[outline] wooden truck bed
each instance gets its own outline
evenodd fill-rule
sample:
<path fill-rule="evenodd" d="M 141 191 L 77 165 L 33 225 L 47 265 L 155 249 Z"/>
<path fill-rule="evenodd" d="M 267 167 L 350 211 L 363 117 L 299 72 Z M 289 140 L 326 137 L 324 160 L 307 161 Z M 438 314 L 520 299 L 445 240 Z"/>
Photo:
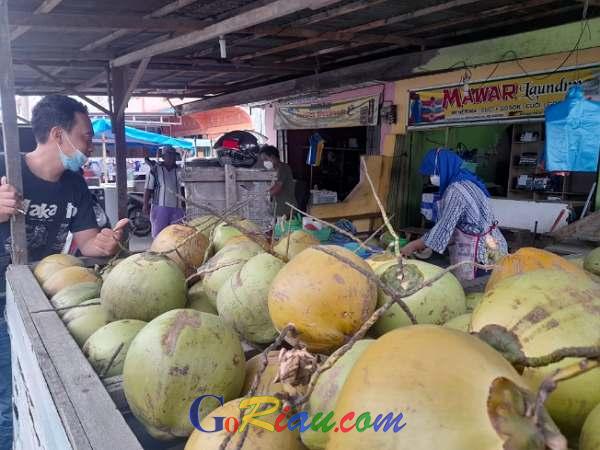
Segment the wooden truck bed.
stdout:
<path fill-rule="evenodd" d="M 102 382 L 86 359 L 57 314 L 51 310 L 51 305 L 28 266 L 10 266 L 7 271 L 7 302 L 6 311 L 9 330 L 11 336 L 15 435 L 14 450 L 169 450 L 182 449 L 185 442 L 165 443 L 156 441 L 150 437 L 128 411 L 119 380 L 111 379 Z"/>

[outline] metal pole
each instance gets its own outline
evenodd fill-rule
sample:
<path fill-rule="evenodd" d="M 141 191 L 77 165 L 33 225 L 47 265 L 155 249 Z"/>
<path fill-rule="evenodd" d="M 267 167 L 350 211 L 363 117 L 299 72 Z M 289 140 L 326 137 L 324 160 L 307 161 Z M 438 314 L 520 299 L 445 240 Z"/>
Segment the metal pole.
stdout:
<path fill-rule="evenodd" d="M 19 192 L 23 193 L 20 147 L 17 120 L 12 59 L 10 44 L 10 31 L 8 23 L 8 0 L 0 0 L 0 93 L 2 117 L 2 126 L 6 175 L 9 183 Z M 11 234 L 11 251 L 13 264 L 26 264 L 28 259 L 25 223 L 25 215 L 17 214 L 11 218 L 10 224 Z"/>

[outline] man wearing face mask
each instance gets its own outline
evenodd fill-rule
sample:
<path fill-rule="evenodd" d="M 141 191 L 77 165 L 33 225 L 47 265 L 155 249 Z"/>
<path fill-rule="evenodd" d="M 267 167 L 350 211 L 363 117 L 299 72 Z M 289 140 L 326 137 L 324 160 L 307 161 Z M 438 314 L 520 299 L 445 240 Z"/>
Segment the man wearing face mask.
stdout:
<path fill-rule="evenodd" d="M 293 175 L 290 166 L 281 162 L 278 149 L 272 146 L 266 145 L 261 147 L 259 153 L 263 162 L 264 167 L 269 170 L 277 170 L 277 179 L 273 186 L 269 190 L 271 197 L 275 203 L 275 211 L 276 217 L 289 216 L 290 208 L 286 203 L 296 206 L 295 192 Z"/>
<path fill-rule="evenodd" d="M 438 219 L 434 227 L 420 239 L 411 242 L 401 250 L 404 256 L 409 256 L 428 247 L 439 253 L 443 253 L 448 246 L 451 264 L 466 262 L 453 272 L 458 277 L 465 280 L 471 280 L 485 273 L 467 262 L 485 265 L 492 264 L 499 258 L 507 253 L 507 244 L 496 223 L 489 199 L 490 195 L 484 183 L 476 175 L 462 168 L 463 160 L 452 151 L 444 149 L 433 149 L 426 154 L 420 169 L 421 174 L 429 178 L 431 184 L 438 187 L 440 196 Z"/>
<path fill-rule="evenodd" d="M 118 243 L 128 222 L 126 218 L 117 223 L 114 229 L 98 230 L 92 197 L 80 172 L 92 150 L 92 128 L 86 107 L 74 99 L 60 95 L 51 95 L 43 98 L 34 108 L 32 115 L 32 130 L 37 143 L 36 149 L 22 157 L 23 192 L 19 193 L 6 182 L 4 160 L 0 162 L 0 275 L 0 352 L 0 450 L 10 450 L 12 440 L 12 425 L 10 346 L 4 318 L 5 296 L 5 273 L 10 260 L 10 217 L 16 214 L 25 214 L 28 254 L 31 262 L 62 251 L 69 231 L 73 234 L 75 244 L 84 256 L 101 257 L 114 255 L 118 249 Z"/>

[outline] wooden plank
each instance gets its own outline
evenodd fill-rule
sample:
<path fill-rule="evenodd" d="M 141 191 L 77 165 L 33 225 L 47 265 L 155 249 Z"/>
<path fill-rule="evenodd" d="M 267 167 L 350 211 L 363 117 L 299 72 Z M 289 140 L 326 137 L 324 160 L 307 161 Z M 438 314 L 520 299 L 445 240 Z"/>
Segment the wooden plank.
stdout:
<path fill-rule="evenodd" d="M 126 67 L 113 68 L 111 70 L 112 101 L 114 114 L 111 117 L 112 129 L 115 136 L 116 169 L 117 203 L 118 215 L 119 219 L 127 217 L 127 205 L 128 201 L 127 194 L 127 164 L 126 166 L 127 151 L 125 133 L 125 123 L 123 113 L 120 117 L 115 112 L 121 110 L 125 98 L 126 90 Z"/>
<path fill-rule="evenodd" d="M 59 449 L 72 450 L 72 442 L 83 450 L 91 448 L 66 392 L 35 328 L 23 299 L 16 298 L 9 279 L 7 290 L 6 316 L 11 338 L 11 350 L 13 381 L 13 402 L 15 406 L 14 437 L 14 450 L 43 449 Z M 70 424 L 67 428 L 62 424 Z"/>
<path fill-rule="evenodd" d="M 44 0 L 40 6 L 34 11 L 34 14 L 48 14 L 61 4 L 63 0 Z M 26 33 L 31 28 L 27 26 L 21 26 L 23 27 L 18 27 L 11 33 L 10 37 L 10 41 L 14 40 Z M 5 17 L 7 16 L 5 13 Z"/>
<path fill-rule="evenodd" d="M 225 203 L 227 210 L 237 203 L 236 173 L 235 168 L 229 164 L 226 164 L 224 169 L 225 175 Z"/>
<path fill-rule="evenodd" d="M 4 157 L 7 181 L 19 192 L 23 192 L 20 149 L 15 97 L 14 79 L 9 34 L 9 26 L 7 20 L 8 0 L 0 0 L 0 103 L 3 135 Z M 24 214 L 16 214 L 10 218 L 11 248 L 12 261 L 16 264 L 25 264 L 28 258 L 26 237 L 25 218 Z"/>
<path fill-rule="evenodd" d="M 225 172 L 223 168 L 217 167 L 208 168 L 196 167 L 191 167 L 187 166 L 182 175 L 182 181 L 187 182 L 219 182 L 223 183 L 225 180 Z M 235 168 L 237 182 L 245 182 L 260 181 L 269 182 L 274 180 L 274 172 L 261 169 L 251 169 Z"/>
<path fill-rule="evenodd" d="M 54 14 L 37 15 L 29 13 L 9 11 L 9 25 L 15 26 L 26 26 L 30 28 L 54 31 L 69 30 L 98 30 L 115 29 L 161 31 L 193 31 L 205 25 L 205 21 L 175 18 L 147 18 L 131 15 L 97 14 Z"/>
<path fill-rule="evenodd" d="M 206 28 L 177 37 L 125 54 L 114 59 L 111 63 L 114 67 L 123 66 L 145 58 L 186 48 L 218 37 L 225 34 L 231 33 L 285 16 L 309 7 L 315 9 L 338 1 L 340 0 L 307 0 L 303 2 L 290 2 L 286 0 L 277 0 L 267 5 L 257 8 L 206 27 Z"/>
<path fill-rule="evenodd" d="M 68 433 L 71 426 L 82 427 L 86 438 L 89 442 L 87 446 L 80 442 L 72 442 L 73 449 L 88 448 L 95 450 L 113 450 L 117 449 L 142 450 L 141 446 L 127 425 L 96 374 L 59 317 L 55 312 L 34 312 L 49 309 L 51 305 L 27 266 L 10 266 L 7 274 L 16 302 L 23 302 L 28 310 L 33 324 L 70 401 L 77 418 L 66 417 L 65 429 Z"/>

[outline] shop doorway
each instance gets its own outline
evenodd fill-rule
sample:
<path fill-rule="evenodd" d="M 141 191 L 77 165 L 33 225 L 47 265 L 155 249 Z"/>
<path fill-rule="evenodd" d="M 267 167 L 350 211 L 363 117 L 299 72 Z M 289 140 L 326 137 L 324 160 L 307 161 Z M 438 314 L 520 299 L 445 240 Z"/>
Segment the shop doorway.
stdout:
<path fill-rule="evenodd" d="M 311 189 L 315 189 L 332 191 L 337 193 L 338 202 L 343 201 L 360 180 L 360 157 L 367 153 L 368 143 L 368 127 L 348 127 L 344 128 L 333 128 L 313 130 L 286 130 L 282 133 L 284 141 L 283 153 L 287 155 L 287 162 L 290 166 L 297 184 L 296 193 L 300 204 L 304 206 L 308 203 Z M 320 165 L 313 167 L 306 163 L 309 150 L 309 139 L 316 132 L 323 138 L 325 143 Z"/>

